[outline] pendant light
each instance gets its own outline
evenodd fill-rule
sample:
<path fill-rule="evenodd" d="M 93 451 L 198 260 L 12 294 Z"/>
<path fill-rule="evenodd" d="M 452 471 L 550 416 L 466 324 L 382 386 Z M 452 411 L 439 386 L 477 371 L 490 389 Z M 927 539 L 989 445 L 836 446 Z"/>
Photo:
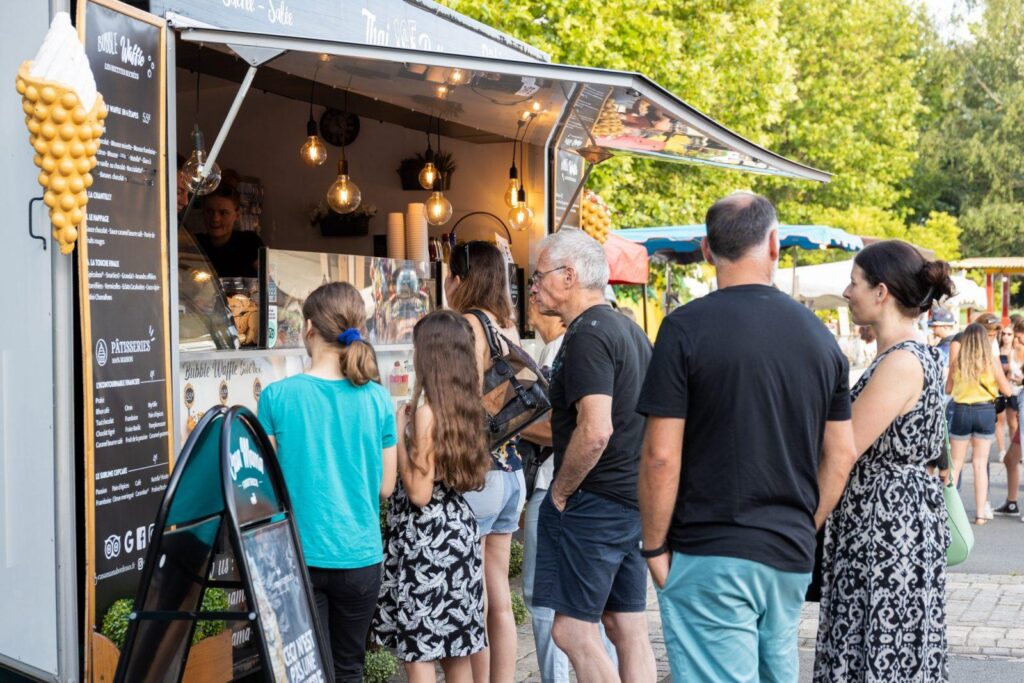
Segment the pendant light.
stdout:
<path fill-rule="evenodd" d="M 424 213 L 429 224 L 437 226 L 443 225 L 449 221 L 452 215 L 453 208 L 450 202 L 443 194 L 444 180 L 444 174 L 438 171 L 430 196 L 424 204 Z M 441 151 L 440 118 L 438 118 L 437 127 L 438 154 L 440 157 Z"/>
<path fill-rule="evenodd" d="M 443 176 L 439 174 L 432 193 L 424 205 L 424 211 L 429 224 L 437 226 L 443 225 L 449 221 L 452 215 L 453 208 L 450 202 L 444 195 L 442 191 L 443 183 Z"/>
<path fill-rule="evenodd" d="M 212 192 L 218 187 L 221 180 L 221 170 L 215 162 L 208 173 L 204 178 L 202 171 L 207 159 L 203 134 L 196 123 L 192 133 L 193 150 L 182 169 L 190 193 L 200 196 L 206 195 Z"/>
<path fill-rule="evenodd" d="M 207 154 L 203 135 L 198 125 L 201 69 L 201 49 L 200 47 L 196 71 L 196 100 L 194 116 L 194 127 L 191 135 L 193 146 L 193 150 L 181 170 L 186 180 L 188 191 L 192 194 L 200 196 L 206 195 L 212 192 L 218 187 L 221 180 L 221 171 L 218 165 L 214 163 L 205 177 L 203 175 L 203 169 L 207 160 Z"/>
<path fill-rule="evenodd" d="M 527 205 L 526 200 L 525 189 L 519 188 L 517 196 L 517 204 L 510 212 L 508 218 L 509 223 L 513 229 L 520 231 L 526 230 L 532 226 L 534 215 L 533 211 Z"/>
<path fill-rule="evenodd" d="M 327 201 L 332 210 L 341 214 L 351 213 L 358 207 L 361 201 L 361 193 L 358 187 L 349 177 L 348 163 L 345 156 L 344 136 L 342 136 L 341 157 L 338 163 L 338 176 L 327 192 Z M 345 94 L 345 117 L 347 120 L 347 98 L 348 90 Z"/>
<path fill-rule="evenodd" d="M 304 164 L 310 167 L 316 167 L 321 165 L 327 160 L 327 150 L 325 144 L 319 137 L 317 123 L 313 116 L 314 91 L 319 63 L 314 73 L 311 87 L 309 105 L 309 117 L 306 130 L 306 139 L 300 149 L 300 157 Z"/>
<path fill-rule="evenodd" d="M 508 220 L 511 227 L 518 231 L 523 231 L 528 229 L 533 225 L 534 212 L 528 207 L 526 199 L 525 186 L 525 182 L 520 182 L 517 194 L 517 200 L 510 212 L 508 216 Z M 525 129 L 519 143 L 520 161 L 520 167 L 523 171 L 522 176 L 525 181 L 525 168 L 523 147 L 529 127 L 533 120 L 531 117 L 526 123 Z"/>
<path fill-rule="evenodd" d="M 509 177 L 508 184 L 503 196 L 506 205 L 511 208 L 515 208 L 518 203 L 518 193 L 520 188 L 519 175 L 516 165 L 516 146 L 518 142 L 520 132 L 523 126 L 523 122 L 518 120 L 516 135 L 514 136 L 512 152 L 512 163 L 509 170 Z"/>
<path fill-rule="evenodd" d="M 338 163 L 338 176 L 329 189 L 327 195 L 327 201 L 332 210 L 341 214 L 351 213 L 358 207 L 361 201 L 361 192 L 356 184 L 349 178 L 348 163 L 344 156 L 344 147 L 342 147 L 341 159 Z"/>
<path fill-rule="evenodd" d="M 439 174 L 438 170 L 434 163 L 435 159 L 430 138 L 430 126 L 432 120 L 428 124 L 427 137 L 428 143 L 428 147 L 425 153 L 425 164 L 418 176 L 419 183 L 422 188 L 428 190 L 432 190 Z"/>

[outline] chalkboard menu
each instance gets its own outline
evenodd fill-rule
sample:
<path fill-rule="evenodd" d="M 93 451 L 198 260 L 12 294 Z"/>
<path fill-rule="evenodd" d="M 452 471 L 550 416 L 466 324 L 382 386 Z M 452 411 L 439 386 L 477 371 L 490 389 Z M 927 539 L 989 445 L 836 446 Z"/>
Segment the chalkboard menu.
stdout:
<path fill-rule="evenodd" d="M 86 465 L 87 611 L 90 624 L 97 624 L 115 599 L 135 595 L 154 521 L 170 473 L 168 291 L 167 287 L 164 22 L 118 2 L 90 0 L 79 5 L 78 24 L 98 90 L 109 108 L 88 201 L 84 238 L 79 243 L 82 319 Z"/>
<path fill-rule="evenodd" d="M 303 583 L 303 570 L 296 557 L 293 533 L 286 519 L 242 533 L 242 544 L 260 619 L 261 630 L 269 660 L 270 678 L 278 683 L 325 682 L 325 670 L 318 645 L 318 636 Z"/>
<path fill-rule="evenodd" d="M 553 155 L 554 165 L 552 177 L 553 191 L 553 200 L 552 204 L 554 221 L 553 227 L 558 226 L 564 214 L 566 217 L 562 227 L 580 227 L 578 201 L 570 203 L 583 177 L 585 165 L 584 159 L 575 151 L 592 143 L 591 130 L 598 117 L 604 103 L 611 91 L 607 86 L 579 85 L 568 110 L 568 117 L 558 138 Z"/>

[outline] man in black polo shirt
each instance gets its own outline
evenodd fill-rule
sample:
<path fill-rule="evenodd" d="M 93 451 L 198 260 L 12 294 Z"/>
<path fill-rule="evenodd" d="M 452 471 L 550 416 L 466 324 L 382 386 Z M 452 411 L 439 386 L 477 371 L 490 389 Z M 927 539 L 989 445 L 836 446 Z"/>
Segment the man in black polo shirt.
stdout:
<path fill-rule="evenodd" d="M 718 290 L 673 312 L 662 323 L 637 410 L 648 417 L 639 476 L 640 509 L 643 521 L 643 551 L 659 593 L 665 639 L 675 680 L 716 681 L 749 680 L 796 682 L 798 678 L 797 633 L 800 610 L 813 568 L 816 530 L 838 501 L 856 456 L 852 433 L 847 361 L 829 331 L 812 313 L 772 286 L 779 248 L 775 210 L 765 198 L 742 192 L 718 201 L 708 212 L 704 256 L 717 270 Z"/>
<path fill-rule="evenodd" d="M 541 314 L 558 315 L 568 328 L 554 362 L 550 393 L 555 476 L 539 509 L 533 603 L 556 612 L 552 632 L 556 644 L 568 655 L 580 681 L 653 681 L 657 673 L 646 620 L 646 571 L 639 550 L 641 528 L 637 500 L 637 470 L 644 422 L 635 407 L 651 353 L 651 345 L 639 327 L 609 306 L 603 294 L 610 273 L 602 246 L 580 230 L 565 229 L 543 239 L 530 291 Z M 618 673 L 604 648 L 598 626 L 602 621 L 620 662 Z"/>

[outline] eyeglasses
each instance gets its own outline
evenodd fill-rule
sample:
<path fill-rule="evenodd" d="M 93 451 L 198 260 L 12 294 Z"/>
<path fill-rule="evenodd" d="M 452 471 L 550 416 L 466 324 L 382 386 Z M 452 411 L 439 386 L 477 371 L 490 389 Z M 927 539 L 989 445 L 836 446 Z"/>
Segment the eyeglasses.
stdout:
<path fill-rule="evenodd" d="M 529 277 L 528 284 L 531 288 L 538 285 L 543 278 L 547 275 L 567 268 L 569 266 L 563 265 L 551 269 L 547 271 L 536 271 Z"/>

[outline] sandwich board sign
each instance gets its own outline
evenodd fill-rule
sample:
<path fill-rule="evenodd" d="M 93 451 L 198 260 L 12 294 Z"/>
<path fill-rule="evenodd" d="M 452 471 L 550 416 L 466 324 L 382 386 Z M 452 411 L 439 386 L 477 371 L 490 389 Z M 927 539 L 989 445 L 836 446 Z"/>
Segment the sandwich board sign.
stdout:
<path fill-rule="evenodd" d="M 181 681 L 197 622 L 217 620 L 250 627 L 264 679 L 276 683 L 324 683 L 327 679 L 329 651 L 316 617 L 315 604 L 282 474 L 270 441 L 253 414 L 244 407 L 209 409 L 190 437 L 180 455 L 161 504 L 115 681 Z M 220 611 L 202 611 L 204 593 L 212 589 L 240 591 L 242 599 L 230 601 L 245 608 Z M 224 578 L 214 567 L 215 557 L 232 557 L 237 568 L 237 578 Z"/>

